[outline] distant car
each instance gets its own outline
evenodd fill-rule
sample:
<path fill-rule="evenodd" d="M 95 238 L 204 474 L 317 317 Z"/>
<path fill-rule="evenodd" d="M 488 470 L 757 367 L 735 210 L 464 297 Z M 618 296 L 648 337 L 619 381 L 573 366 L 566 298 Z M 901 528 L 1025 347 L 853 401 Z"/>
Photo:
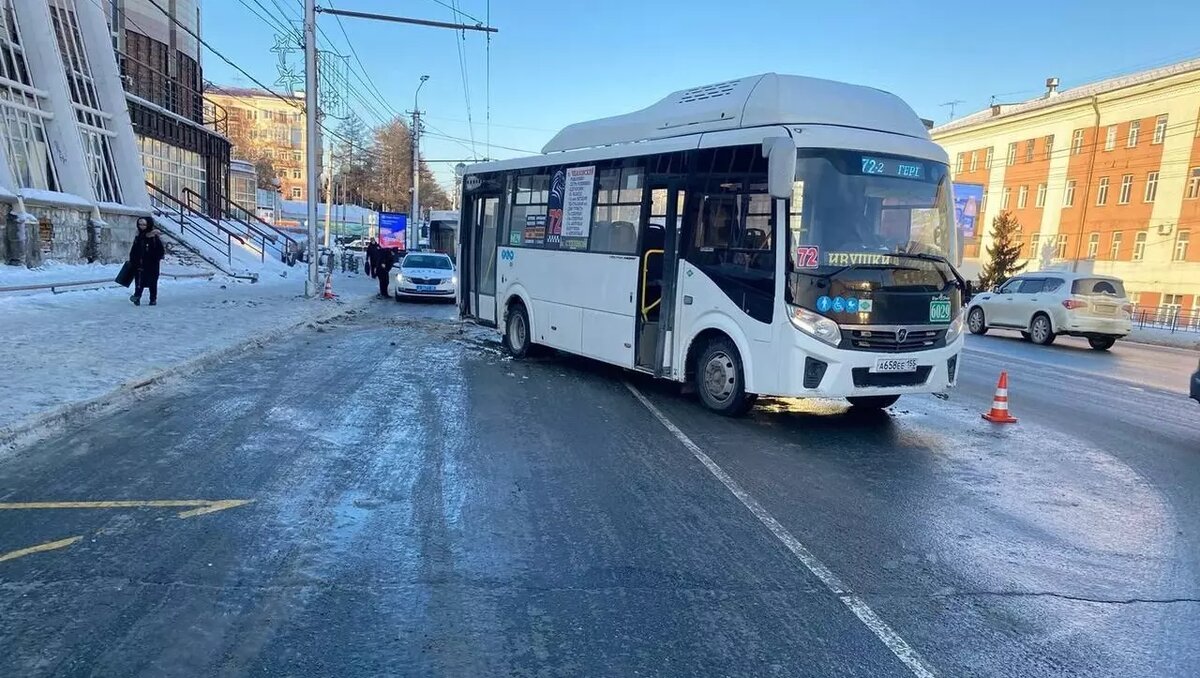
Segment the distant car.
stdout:
<path fill-rule="evenodd" d="M 1190 397 L 1200 402 L 1200 365 L 1198 365 L 1198 370 L 1191 376 Z"/>
<path fill-rule="evenodd" d="M 362 239 L 358 239 L 346 243 L 343 247 L 344 249 L 352 251 L 365 251 L 369 243 L 367 240 Z"/>
<path fill-rule="evenodd" d="M 398 301 L 405 297 L 415 298 L 417 297 L 455 299 L 458 281 L 453 261 L 446 254 L 436 253 L 413 252 L 406 254 L 400 262 L 396 280 L 395 296 Z"/>
<path fill-rule="evenodd" d="M 1108 350 L 1119 339 L 1131 333 L 1133 308 L 1126 295 L 1122 281 L 1115 277 L 1066 272 L 1044 271 L 1015 276 L 994 290 L 974 295 L 968 307 L 967 325 L 973 334 L 982 335 L 992 328 L 1019 330 L 1024 338 L 1040 345 L 1049 345 L 1060 335 L 1085 337 L 1094 350 Z"/>

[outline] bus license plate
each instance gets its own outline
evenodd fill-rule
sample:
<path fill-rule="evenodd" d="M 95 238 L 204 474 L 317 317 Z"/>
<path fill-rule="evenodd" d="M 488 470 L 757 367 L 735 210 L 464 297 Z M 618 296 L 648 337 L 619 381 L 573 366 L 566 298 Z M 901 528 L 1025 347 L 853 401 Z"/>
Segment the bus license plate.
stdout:
<path fill-rule="evenodd" d="M 917 358 L 877 358 L 874 365 L 869 371 L 873 373 L 898 373 L 915 372 L 917 369 Z"/>
<path fill-rule="evenodd" d="M 417 291 L 422 292 L 431 292 L 436 291 L 436 286 L 430 285 L 417 285 L 416 287 Z"/>

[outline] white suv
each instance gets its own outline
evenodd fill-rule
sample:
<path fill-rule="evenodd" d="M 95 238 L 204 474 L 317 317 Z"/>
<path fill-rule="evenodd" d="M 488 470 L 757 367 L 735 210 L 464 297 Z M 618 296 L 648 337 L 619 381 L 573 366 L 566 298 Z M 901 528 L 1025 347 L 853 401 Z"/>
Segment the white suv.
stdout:
<path fill-rule="evenodd" d="M 1051 344 L 1058 335 L 1086 337 L 1091 347 L 1097 350 L 1107 350 L 1120 338 L 1129 334 L 1132 328 L 1132 309 L 1120 278 L 1078 273 L 1045 271 L 1018 275 L 994 290 L 976 295 L 968 306 L 967 324 L 972 333 L 982 335 L 992 328 L 1019 330 L 1026 339 L 1041 345 Z"/>

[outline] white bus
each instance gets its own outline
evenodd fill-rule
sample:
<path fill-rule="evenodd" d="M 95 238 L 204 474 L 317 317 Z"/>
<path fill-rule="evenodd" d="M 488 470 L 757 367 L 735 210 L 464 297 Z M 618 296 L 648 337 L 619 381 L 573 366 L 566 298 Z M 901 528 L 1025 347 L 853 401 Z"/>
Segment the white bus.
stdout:
<path fill-rule="evenodd" d="M 898 97 L 876 89 L 804 77 L 767 74 L 676 92 L 642 111 L 565 127 L 536 156 L 473 165 L 464 172 L 460 243 L 461 315 L 500 330 L 510 352 L 521 358 L 535 343 L 695 386 L 705 405 L 723 414 L 739 414 L 750 408 L 757 396 L 842 397 L 863 408 L 886 408 L 902 394 L 941 392 L 954 385 L 963 339 L 963 298 L 969 287 L 953 267 L 960 262 L 946 152 L 930 140 L 925 123 Z"/>

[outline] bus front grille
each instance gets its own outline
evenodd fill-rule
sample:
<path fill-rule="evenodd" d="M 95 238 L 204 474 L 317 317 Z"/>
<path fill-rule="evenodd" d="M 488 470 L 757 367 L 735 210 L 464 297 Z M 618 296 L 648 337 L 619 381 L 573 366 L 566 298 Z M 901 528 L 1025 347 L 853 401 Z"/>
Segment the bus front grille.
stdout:
<path fill-rule="evenodd" d="M 896 330 L 843 329 L 840 348 L 852 350 L 894 353 L 914 352 L 944 347 L 946 329 L 920 329 L 908 330 L 903 337 L 898 336 Z"/>

